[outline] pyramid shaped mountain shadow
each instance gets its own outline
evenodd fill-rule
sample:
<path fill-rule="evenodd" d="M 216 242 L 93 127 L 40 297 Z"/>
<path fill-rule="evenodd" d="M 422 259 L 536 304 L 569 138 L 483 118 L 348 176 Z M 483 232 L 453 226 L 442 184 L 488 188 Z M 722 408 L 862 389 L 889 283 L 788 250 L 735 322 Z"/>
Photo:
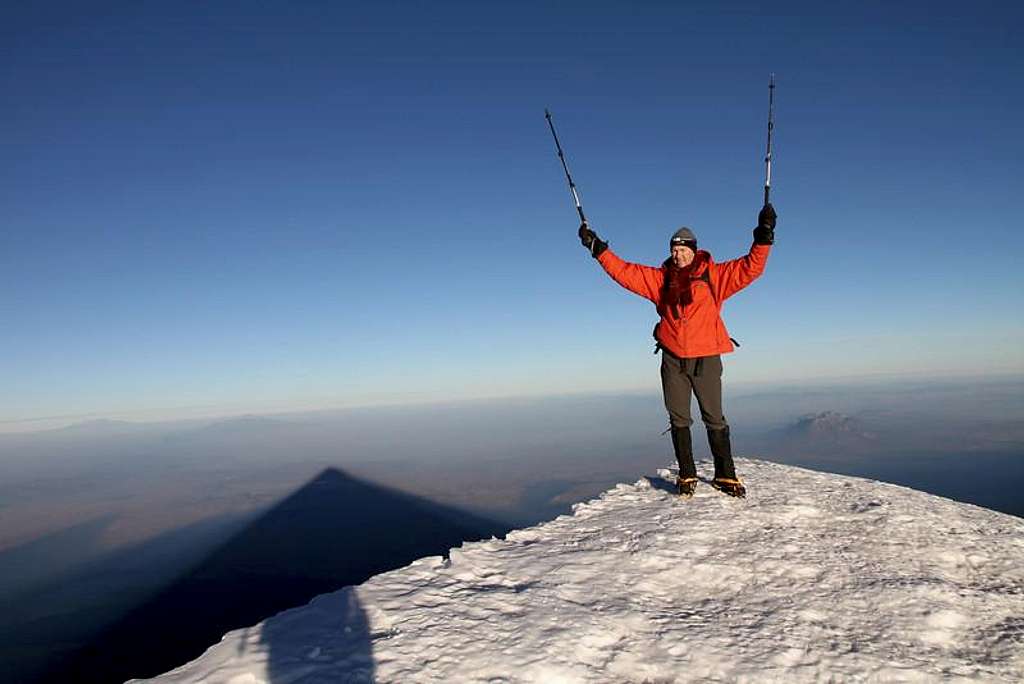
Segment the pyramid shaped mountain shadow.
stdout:
<path fill-rule="evenodd" d="M 229 630 L 250 626 L 278 612 L 307 603 L 312 598 L 431 555 L 446 555 L 449 549 L 467 541 L 505 535 L 508 526 L 353 477 L 337 469 L 327 469 L 230 539 L 177 581 L 109 629 L 74 658 L 46 676 L 45 681 L 110 682 L 157 675 L 194 659 Z M 348 627 L 365 625 L 365 617 L 354 614 Z M 369 634 L 362 645 L 369 651 Z"/>

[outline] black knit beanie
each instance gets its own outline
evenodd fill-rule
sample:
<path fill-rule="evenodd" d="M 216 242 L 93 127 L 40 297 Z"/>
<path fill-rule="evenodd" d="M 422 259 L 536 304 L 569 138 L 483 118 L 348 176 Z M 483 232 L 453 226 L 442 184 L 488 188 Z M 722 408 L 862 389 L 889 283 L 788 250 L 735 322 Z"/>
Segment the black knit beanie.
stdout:
<path fill-rule="evenodd" d="M 697 240 L 692 230 L 687 227 L 682 227 L 674 233 L 670 240 L 670 248 L 679 245 L 687 246 L 695 252 L 697 248 Z"/>

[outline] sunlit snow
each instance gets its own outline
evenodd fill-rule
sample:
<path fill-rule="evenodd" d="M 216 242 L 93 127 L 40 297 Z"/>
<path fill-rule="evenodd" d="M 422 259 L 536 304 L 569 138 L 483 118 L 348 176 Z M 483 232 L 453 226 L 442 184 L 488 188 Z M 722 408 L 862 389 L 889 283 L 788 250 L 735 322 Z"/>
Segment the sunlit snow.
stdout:
<path fill-rule="evenodd" d="M 424 682 L 666 682 L 707 679 L 731 681 L 841 681 L 1024 680 L 1024 520 L 901 487 L 752 460 L 736 460 L 750 492 L 746 500 L 731 499 L 702 484 L 693 500 L 678 500 L 666 479 L 670 471 L 613 489 L 554 521 L 509 534 L 508 539 L 471 543 L 452 551 L 450 560 L 429 557 L 230 634 L 195 661 L 153 680 L 161 682 L 296 683 L 355 681 Z"/>

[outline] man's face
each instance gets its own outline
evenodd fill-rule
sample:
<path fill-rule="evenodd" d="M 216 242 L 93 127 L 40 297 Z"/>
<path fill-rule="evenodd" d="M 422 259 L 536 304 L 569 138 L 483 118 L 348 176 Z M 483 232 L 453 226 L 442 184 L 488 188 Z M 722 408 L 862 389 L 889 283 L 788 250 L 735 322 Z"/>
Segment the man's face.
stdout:
<path fill-rule="evenodd" d="M 683 268 L 691 264 L 694 259 L 695 255 L 694 251 L 690 247 L 683 245 L 676 245 L 671 247 L 670 257 L 677 268 Z"/>

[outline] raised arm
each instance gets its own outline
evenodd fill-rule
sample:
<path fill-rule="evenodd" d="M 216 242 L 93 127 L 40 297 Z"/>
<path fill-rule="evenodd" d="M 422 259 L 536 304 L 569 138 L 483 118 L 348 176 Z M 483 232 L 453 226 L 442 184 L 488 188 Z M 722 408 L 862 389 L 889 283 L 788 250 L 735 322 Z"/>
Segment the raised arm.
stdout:
<path fill-rule="evenodd" d="M 747 286 L 763 273 L 774 239 L 774 231 L 776 223 L 776 213 L 771 204 L 766 204 L 759 213 L 757 226 L 754 230 L 754 241 L 747 255 L 733 260 L 714 265 L 712 280 L 717 301 L 721 302 Z"/>
<path fill-rule="evenodd" d="M 599 263 L 612 278 L 624 288 L 657 304 L 660 297 L 660 293 L 664 280 L 664 276 L 661 269 L 649 266 L 628 262 L 620 258 L 610 250 L 606 250 L 598 259 Z"/>
<path fill-rule="evenodd" d="M 602 240 L 584 223 L 579 230 L 579 235 L 581 242 L 614 280 L 625 288 L 636 294 L 646 298 L 657 304 L 661 287 L 663 283 L 663 275 L 661 269 L 624 261 L 608 249 L 608 244 Z"/>

